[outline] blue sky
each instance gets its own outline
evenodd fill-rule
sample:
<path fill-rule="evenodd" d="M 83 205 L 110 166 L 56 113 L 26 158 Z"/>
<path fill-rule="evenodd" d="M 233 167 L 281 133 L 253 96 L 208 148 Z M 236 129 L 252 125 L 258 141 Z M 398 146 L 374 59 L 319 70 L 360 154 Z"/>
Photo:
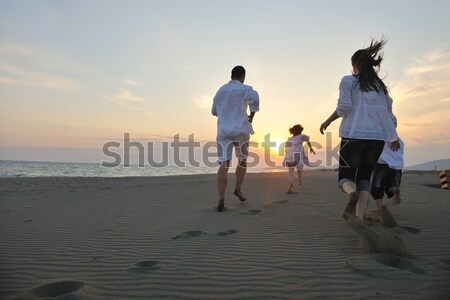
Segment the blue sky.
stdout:
<path fill-rule="evenodd" d="M 448 157 L 450 146 L 450 136 L 448 132 L 450 93 L 450 1 L 171 1 L 164 1 L 0 1 L 0 159 L 52 160 L 57 149 L 90 149 L 88 153 L 98 153 L 105 141 L 120 140 L 125 132 L 138 139 L 151 139 L 178 134 L 185 138 L 191 134 L 204 141 L 214 140 L 216 119 L 209 114 L 212 97 L 220 85 L 228 81 L 231 68 L 239 64 L 247 68 L 246 83 L 253 86 L 261 95 L 261 112 L 256 115 L 254 125 L 256 133 L 252 140 L 261 142 L 267 133 L 279 141 L 286 140 L 289 126 L 300 122 L 312 138 L 323 144 L 325 140 L 318 131 L 320 124 L 335 108 L 340 78 L 351 73 L 350 57 L 356 50 L 367 46 L 371 38 L 386 37 L 385 58 L 381 73 L 389 87 L 394 101 L 394 112 L 399 120 L 399 132 L 406 144 L 406 165 Z M 76 157 L 75 151 L 58 150 L 67 161 L 97 161 L 98 155 Z M 338 121 L 329 128 L 337 139 Z M 52 148 L 47 157 L 35 149 Z"/>

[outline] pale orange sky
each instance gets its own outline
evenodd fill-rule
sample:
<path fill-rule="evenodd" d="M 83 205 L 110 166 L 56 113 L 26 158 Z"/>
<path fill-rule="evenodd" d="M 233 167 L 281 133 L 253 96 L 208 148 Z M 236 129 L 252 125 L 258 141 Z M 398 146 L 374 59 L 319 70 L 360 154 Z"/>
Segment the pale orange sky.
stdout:
<path fill-rule="evenodd" d="M 363 20 L 349 9 L 362 1 L 346 1 L 319 3 L 300 1 L 263 2 L 255 1 L 221 3 L 205 1 L 135 1 L 131 2 L 81 1 L 76 3 L 47 1 L 31 2 L 0 2 L 0 159 L 33 160 L 33 148 L 87 148 L 100 150 L 105 141 L 121 140 L 125 131 L 136 139 L 156 139 L 160 136 L 170 137 L 178 133 L 185 139 L 192 133 L 201 141 L 215 140 L 216 120 L 210 113 L 212 98 L 219 87 L 229 80 L 231 68 L 239 64 L 247 69 L 246 83 L 254 87 L 261 96 L 261 111 L 255 116 L 253 141 L 261 143 L 267 133 L 279 144 L 288 137 L 288 128 L 300 122 L 314 141 L 324 145 L 325 139 L 317 129 L 335 108 L 340 78 L 351 73 L 350 57 L 356 50 L 367 46 L 371 38 L 388 37 L 381 73 L 394 100 L 394 111 L 399 121 L 398 130 L 406 145 L 405 158 L 406 165 L 449 157 L 450 141 L 448 126 L 450 119 L 450 23 L 448 16 L 450 5 L 448 1 L 403 1 L 381 1 L 378 6 L 390 8 L 365 14 Z M 339 121 L 330 126 L 335 144 L 339 141 L 337 134 Z M 87 159 L 74 156 L 66 158 L 73 162 Z M 317 153 L 321 158 L 325 152 L 321 150 Z"/>

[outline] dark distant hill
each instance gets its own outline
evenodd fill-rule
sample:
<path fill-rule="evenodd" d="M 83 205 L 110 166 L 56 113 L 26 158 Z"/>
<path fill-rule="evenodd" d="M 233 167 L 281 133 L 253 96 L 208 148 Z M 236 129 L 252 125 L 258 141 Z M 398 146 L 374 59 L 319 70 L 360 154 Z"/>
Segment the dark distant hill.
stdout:
<path fill-rule="evenodd" d="M 409 170 L 419 170 L 423 171 L 430 170 L 434 170 L 436 166 L 437 171 L 438 170 L 450 170 L 450 159 L 440 159 L 442 160 L 438 160 L 430 161 L 425 163 L 408 166 L 404 169 Z"/>

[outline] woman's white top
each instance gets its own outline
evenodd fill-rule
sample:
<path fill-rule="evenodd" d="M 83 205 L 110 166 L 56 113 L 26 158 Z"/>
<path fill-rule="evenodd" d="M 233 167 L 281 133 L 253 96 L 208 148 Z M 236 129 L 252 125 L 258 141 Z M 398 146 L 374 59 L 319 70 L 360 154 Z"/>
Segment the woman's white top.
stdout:
<path fill-rule="evenodd" d="M 366 92 L 362 91 L 357 78 L 351 74 L 343 77 L 340 83 L 339 90 L 339 97 L 336 112 L 342 119 L 339 130 L 339 135 L 344 138 L 393 141 L 397 140 L 398 136 L 396 130 L 397 119 L 392 112 L 392 105 L 393 101 L 391 97 L 382 91 L 377 92 L 373 91 Z"/>

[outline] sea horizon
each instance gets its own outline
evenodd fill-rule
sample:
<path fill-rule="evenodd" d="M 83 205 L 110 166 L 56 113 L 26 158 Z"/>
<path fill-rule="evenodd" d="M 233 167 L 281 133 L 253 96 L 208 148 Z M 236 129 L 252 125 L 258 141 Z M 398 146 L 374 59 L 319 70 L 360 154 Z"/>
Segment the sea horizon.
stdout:
<path fill-rule="evenodd" d="M 192 166 L 181 167 L 177 166 L 170 166 L 158 167 L 147 165 L 143 166 L 135 165 L 126 166 L 122 165 L 111 167 L 102 166 L 101 163 L 71 162 L 28 161 L 24 160 L 0 160 L 0 178 L 11 177 L 141 177 L 164 176 L 189 175 L 216 174 L 218 167 L 212 167 L 202 166 L 198 167 Z M 287 171 L 282 167 L 275 167 L 271 168 L 248 168 L 247 173 L 261 173 L 280 172 Z M 234 172 L 233 168 L 229 172 Z"/>

